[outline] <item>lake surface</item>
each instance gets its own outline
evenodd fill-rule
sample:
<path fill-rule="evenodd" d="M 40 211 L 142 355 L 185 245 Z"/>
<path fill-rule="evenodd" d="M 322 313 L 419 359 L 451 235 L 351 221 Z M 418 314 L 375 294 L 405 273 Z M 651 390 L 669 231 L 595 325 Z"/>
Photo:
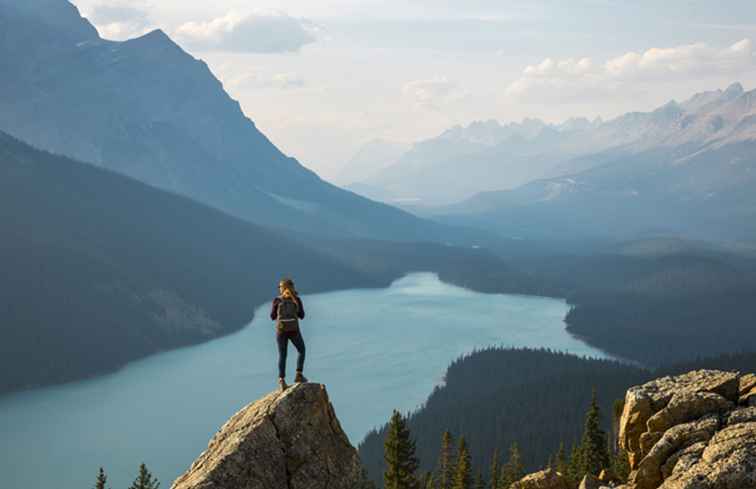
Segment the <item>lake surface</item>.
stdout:
<path fill-rule="evenodd" d="M 4 489 L 58 488 L 75 489 L 93 487 L 98 467 L 104 466 L 112 489 L 126 489 L 135 477 L 139 463 L 144 462 L 166 489 L 206 447 L 210 438 L 233 413 L 277 387 L 275 331 L 268 317 L 269 303 L 257 308 L 254 320 L 240 332 L 203 344 L 159 354 L 130 364 L 115 373 L 79 382 L 0 397 L 0 472 Z M 433 273 L 414 273 L 397 280 L 389 288 L 349 290 L 302 296 L 307 316 L 301 324 L 307 347 L 306 375 L 312 381 L 326 384 L 336 413 L 355 447 L 370 429 L 387 421 L 394 407 L 404 412 L 417 408 L 441 380 L 450 361 L 475 348 L 492 345 L 544 347 L 595 357 L 608 356 L 572 337 L 565 331 L 563 319 L 569 307 L 563 300 L 517 295 L 482 294 L 440 282 Z M 290 344 L 288 368 L 289 380 L 293 377 L 296 351 Z"/>

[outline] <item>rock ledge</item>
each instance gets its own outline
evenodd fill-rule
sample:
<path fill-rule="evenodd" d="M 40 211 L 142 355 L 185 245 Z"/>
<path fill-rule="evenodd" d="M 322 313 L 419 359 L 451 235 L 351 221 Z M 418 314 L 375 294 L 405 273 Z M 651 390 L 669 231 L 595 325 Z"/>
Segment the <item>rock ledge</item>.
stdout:
<path fill-rule="evenodd" d="M 207 448 L 183 475 L 172 484 L 172 489 L 343 489 L 360 487 L 362 483 L 362 469 L 357 452 L 343 431 L 335 414 L 324 385 L 308 383 L 293 385 L 284 392 L 274 392 L 259 400 L 248 405 L 231 417 L 211 440 Z"/>

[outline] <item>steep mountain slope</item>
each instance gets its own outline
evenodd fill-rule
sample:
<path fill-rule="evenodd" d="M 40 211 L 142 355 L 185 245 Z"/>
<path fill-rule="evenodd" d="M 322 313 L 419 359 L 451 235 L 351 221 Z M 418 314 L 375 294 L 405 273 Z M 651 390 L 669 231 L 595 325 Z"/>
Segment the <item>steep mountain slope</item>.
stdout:
<path fill-rule="evenodd" d="M 281 233 L 251 224 L 179 196 L 161 191 L 115 173 L 38 151 L 0 132 L 0 260 L 3 264 L 0 286 L 0 391 L 73 379 L 116 367 L 127 361 L 163 349 L 201 341 L 238 329 L 251 319 L 254 307 L 275 295 L 275 285 L 282 274 L 294 274 L 309 292 L 359 286 L 375 286 L 380 283 L 296 242 Z"/>
<path fill-rule="evenodd" d="M 107 167 L 164 189 L 183 194 L 250 221 L 333 236 L 389 237 L 410 240 L 420 236 L 426 239 L 450 238 L 454 233 L 444 227 L 345 191 L 324 181 L 291 158 L 284 155 L 249 120 L 204 63 L 187 54 L 160 30 L 122 43 L 103 40 L 67 0 L 0 0 L 0 129 L 45 150 Z"/>

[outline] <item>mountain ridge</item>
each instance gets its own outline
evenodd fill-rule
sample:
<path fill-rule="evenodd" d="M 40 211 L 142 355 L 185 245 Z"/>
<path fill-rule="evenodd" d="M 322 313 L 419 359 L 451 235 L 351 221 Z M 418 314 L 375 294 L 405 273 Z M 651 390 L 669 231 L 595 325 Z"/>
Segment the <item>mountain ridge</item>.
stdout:
<path fill-rule="evenodd" d="M 67 0 L 39 0 L 19 10 L 8 0 L 0 4 L 0 25 L 4 26 L 0 44 L 0 65 L 5 75 L 0 81 L 0 129 L 41 149 L 106 167 L 161 188 L 186 195 L 239 217 L 268 226 L 304 230 L 320 235 L 402 239 L 457 239 L 466 233 L 417 217 L 382 203 L 375 202 L 330 184 L 275 147 L 227 93 L 206 64 L 187 53 L 164 32 L 158 29 L 124 42 L 102 40 L 90 24 Z M 69 13 L 51 21 L 45 12 L 48 5 Z M 295 201 L 310 203 L 303 207 Z"/>

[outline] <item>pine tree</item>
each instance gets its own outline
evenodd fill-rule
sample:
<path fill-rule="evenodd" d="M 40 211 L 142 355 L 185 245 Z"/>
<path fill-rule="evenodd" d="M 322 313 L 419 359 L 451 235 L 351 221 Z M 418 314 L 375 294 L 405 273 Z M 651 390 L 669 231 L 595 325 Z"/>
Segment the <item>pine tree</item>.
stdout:
<path fill-rule="evenodd" d="M 411 437 L 405 420 L 399 412 L 395 410 L 390 420 L 384 446 L 384 457 L 386 468 L 384 475 L 384 489 L 418 489 L 419 483 L 416 474 L 418 467 L 418 461 L 415 455 L 415 444 Z"/>
<path fill-rule="evenodd" d="M 158 489 L 160 485 L 157 479 L 153 477 L 149 471 L 144 463 L 141 463 L 139 469 L 139 473 L 137 477 L 130 487 L 129 489 Z"/>
<path fill-rule="evenodd" d="M 98 477 L 97 475 L 95 489 L 106 489 L 107 479 L 107 477 L 102 467 L 100 467 L 99 470 Z"/>
<path fill-rule="evenodd" d="M 424 489 L 434 489 L 434 480 L 432 472 L 431 473 L 430 471 L 425 473 L 423 480 L 422 487 Z"/>
<path fill-rule="evenodd" d="M 565 446 L 563 441 L 561 441 L 557 452 L 554 459 L 555 470 L 565 476 L 569 475 L 569 468 L 568 463 L 566 457 Z"/>
<path fill-rule="evenodd" d="M 502 468 L 502 473 L 498 485 L 500 489 L 508 488 L 513 483 L 521 479 L 524 475 L 524 468 L 522 462 L 518 444 L 515 440 L 510 447 L 509 455 L 509 459 Z"/>
<path fill-rule="evenodd" d="M 630 471 L 629 460 L 628 455 L 626 450 L 620 448 L 617 452 L 612 458 L 611 469 L 611 473 L 621 481 L 626 481 Z"/>
<path fill-rule="evenodd" d="M 454 477 L 452 487 L 452 489 L 473 489 L 472 484 L 472 473 L 471 460 L 463 435 L 460 439 Z"/>
<path fill-rule="evenodd" d="M 578 477 L 580 479 L 587 473 L 597 476 L 600 473 L 601 469 L 609 466 L 609 460 L 608 456 L 606 434 L 600 427 L 600 414 L 598 404 L 596 398 L 595 388 L 592 393 L 592 397 L 591 404 L 586 414 L 583 435 L 579 449 L 580 455 L 580 459 Z"/>
<path fill-rule="evenodd" d="M 578 475 L 580 471 L 581 461 L 581 454 L 579 449 L 574 440 L 573 441 L 571 447 L 570 453 L 570 457 L 568 465 L 567 477 L 572 484 L 570 485 L 577 485 L 580 479 Z"/>
<path fill-rule="evenodd" d="M 438 479 L 438 489 L 451 489 L 453 479 L 455 471 L 454 462 L 455 454 L 453 436 L 447 431 L 445 431 L 442 436 L 441 450 L 439 456 L 437 481 Z"/>
<path fill-rule="evenodd" d="M 485 481 L 484 480 L 481 471 L 478 471 L 476 477 L 474 487 L 476 489 L 486 489 Z"/>
<path fill-rule="evenodd" d="M 499 485 L 498 486 L 499 473 L 500 469 L 499 452 L 498 448 L 496 448 L 493 453 L 492 459 L 490 467 L 490 483 L 491 489 L 498 489 Z"/>

